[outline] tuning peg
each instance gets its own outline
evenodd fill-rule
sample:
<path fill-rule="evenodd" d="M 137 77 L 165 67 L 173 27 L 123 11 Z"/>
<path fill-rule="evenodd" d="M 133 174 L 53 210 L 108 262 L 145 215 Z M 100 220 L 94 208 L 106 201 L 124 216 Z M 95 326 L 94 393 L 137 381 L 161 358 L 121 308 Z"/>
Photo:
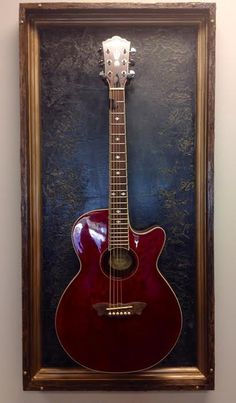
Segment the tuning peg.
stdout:
<path fill-rule="evenodd" d="M 132 59 L 130 59 L 129 64 L 130 66 L 134 66 L 135 65 L 135 61 Z"/>
<path fill-rule="evenodd" d="M 130 70 L 128 74 L 127 73 L 127 78 L 130 79 L 134 78 L 135 76 L 135 71 L 134 70 Z"/>
<path fill-rule="evenodd" d="M 100 59 L 98 63 L 101 67 L 104 66 L 104 60 L 102 59 L 101 60 Z"/>
<path fill-rule="evenodd" d="M 103 49 L 102 47 L 99 47 L 98 52 L 100 55 L 102 53 Z"/>
<path fill-rule="evenodd" d="M 133 46 L 130 50 L 130 54 L 133 56 L 135 56 L 136 52 L 136 50 Z"/>

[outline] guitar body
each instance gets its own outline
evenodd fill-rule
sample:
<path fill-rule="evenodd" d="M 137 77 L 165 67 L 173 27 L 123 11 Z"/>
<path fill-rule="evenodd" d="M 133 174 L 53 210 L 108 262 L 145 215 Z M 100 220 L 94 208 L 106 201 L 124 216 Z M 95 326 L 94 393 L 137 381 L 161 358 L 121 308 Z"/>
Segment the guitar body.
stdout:
<path fill-rule="evenodd" d="M 129 243 L 134 261 L 131 272 L 122 277 L 111 279 L 106 270 L 106 262 L 105 258 L 108 247 L 108 210 L 96 210 L 88 213 L 80 217 L 73 226 L 72 233 L 72 239 L 75 251 L 81 263 L 81 269 L 65 290 L 60 300 L 56 314 L 56 329 L 59 340 L 64 349 L 72 359 L 87 368 L 98 371 L 113 372 L 131 372 L 146 369 L 153 366 L 163 359 L 174 347 L 179 337 L 182 325 L 182 315 L 179 303 L 173 291 L 157 268 L 157 261 L 165 243 L 165 231 L 158 226 L 142 232 L 136 232 L 129 228 Z M 114 302 L 115 295 L 119 295 L 115 303 L 121 307 L 122 314 L 115 315 L 112 311 L 106 311 L 109 302 Z M 142 312 L 129 311 L 128 307 L 135 306 L 136 301 L 142 308 Z"/>

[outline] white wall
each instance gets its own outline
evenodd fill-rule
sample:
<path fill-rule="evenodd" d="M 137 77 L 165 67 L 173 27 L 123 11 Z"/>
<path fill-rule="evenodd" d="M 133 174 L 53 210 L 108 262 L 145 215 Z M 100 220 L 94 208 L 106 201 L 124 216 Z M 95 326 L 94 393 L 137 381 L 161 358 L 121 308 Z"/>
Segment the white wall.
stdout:
<path fill-rule="evenodd" d="M 0 145 L 0 246 L 0 403 L 66 403 L 85 402 L 98 403 L 118 402 L 122 399 L 124 403 L 156 402 L 191 403 L 236 403 L 235 373 L 236 357 L 236 269 L 235 265 L 236 239 L 236 160 L 235 156 L 236 144 L 236 103 L 235 99 L 236 89 L 236 21 L 236 0 L 217 0 L 217 46 L 216 75 L 216 120 L 215 169 L 215 273 L 216 295 L 216 392 L 139 392 L 135 393 L 101 392 L 87 393 L 71 392 L 23 392 L 21 381 L 21 247 L 20 224 L 20 176 L 19 153 L 19 102 L 18 79 L 18 0 L 0 0 L 1 19 L 0 24 Z"/>

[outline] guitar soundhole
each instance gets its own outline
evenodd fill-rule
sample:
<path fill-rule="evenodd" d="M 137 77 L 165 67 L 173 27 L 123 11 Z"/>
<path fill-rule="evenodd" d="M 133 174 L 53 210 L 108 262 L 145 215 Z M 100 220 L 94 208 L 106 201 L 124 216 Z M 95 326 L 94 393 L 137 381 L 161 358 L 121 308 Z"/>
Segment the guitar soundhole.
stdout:
<path fill-rule="evenodd" d="M 110 277 L 110 276 L 118 278 L 123 279 L 130 276 L 136 269 L 137 265 L 137 258 L 135 254 L 132 250 L 127 250 L 126 248 L 122 248 L 118 247 L 111 250 L 106 250 L 102 257 L 101 263 L 103 271 L 106 275 Z"/>

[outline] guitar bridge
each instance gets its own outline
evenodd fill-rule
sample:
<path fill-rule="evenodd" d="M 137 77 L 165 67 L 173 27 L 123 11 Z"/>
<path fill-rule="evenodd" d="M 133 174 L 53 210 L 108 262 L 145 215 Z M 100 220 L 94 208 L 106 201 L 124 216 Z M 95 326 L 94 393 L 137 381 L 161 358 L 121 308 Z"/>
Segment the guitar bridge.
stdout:
<path fill-rule="evenodd" d="M 111 305 L 107 303 L 97 303 L 93 305 L 93 307 L 96 311 L 99 317 L 100 316 L 106 316 L 114 318 L 115 317 L 123 317 L 121 318 L 129 317 L 133 315 L 141 315 L 143 311 L 147 304 L 144 302 L 130 302 L 132 303 L 123 304 Z"/>

